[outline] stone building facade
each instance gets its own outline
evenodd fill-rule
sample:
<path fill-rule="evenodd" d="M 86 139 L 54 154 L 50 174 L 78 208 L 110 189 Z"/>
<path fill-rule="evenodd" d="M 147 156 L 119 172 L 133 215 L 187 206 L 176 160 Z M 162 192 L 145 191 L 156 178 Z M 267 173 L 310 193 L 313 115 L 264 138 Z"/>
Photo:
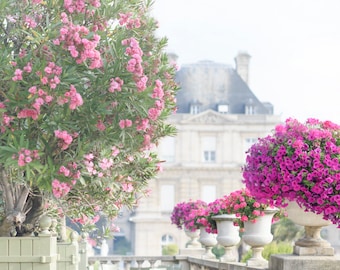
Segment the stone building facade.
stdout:
<path fill-rule="evenodd" d="M 260 101 L 248 86 L 249 63 L 250 57 L 247 53 L 242 52 L 235 57 L 235 68 L 228 65 L 207 61 L 182 66 L 177 73 L 176 79 L 181 89 L 177 95 L 178 112 L 168 120 L 177 127 L 178 132 L 176 136 L 165 138 L 161 143 L 158 149 L 160 157 L 164 160 L 163 172 L 159 174 L 158 178 L 150 183 L 151 195 L 147 198 L 143 198 L 140 205 L 132 215 L 127 217 L 130 222 L 122 224 L 123 231 L 132 244 L 132 252 L 136 255 L 161 255 L 162 246 L 171 243 L 177 244 L 179 248 L 184 248 L 188 239 L 183 232 L 170 222 L 170 214 L 175 204 L 184 201 L 200 199 L 209 202 L 243 186 L 241 168 L 245 161 L 245 152 L 258 138 L 266 135 L 281 121 L 280 116 L 273 114 L 273 106 L 269 103 Z"/>

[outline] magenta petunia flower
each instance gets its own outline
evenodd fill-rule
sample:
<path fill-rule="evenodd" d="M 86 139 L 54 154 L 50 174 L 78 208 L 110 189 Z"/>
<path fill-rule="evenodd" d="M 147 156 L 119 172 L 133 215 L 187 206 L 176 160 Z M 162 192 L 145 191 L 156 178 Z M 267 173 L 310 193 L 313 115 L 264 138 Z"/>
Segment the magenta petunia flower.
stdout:
<path fill-rule="evenodd" d="M 324 218 L 340 226 L 340 210 L 330 211 L 330 209 L 339 209 L 339 203 L 333 198 L 339 194 L 340 180 L 340 126 L 329 121 L 322 121 L 315 119 L 308 119 L 304 124 L 294 119 L 290 118 L 285 121 L 285 124 L 279 124 L 271 135 L 260 139 L 247 151 L 246 164 L 242 169 L 245 185 L 259 202 L 268 202 L 278 207 L 285 207 L 289 201 L 295 201 L 302 207 L 309 211 L 322 214 Z"/>

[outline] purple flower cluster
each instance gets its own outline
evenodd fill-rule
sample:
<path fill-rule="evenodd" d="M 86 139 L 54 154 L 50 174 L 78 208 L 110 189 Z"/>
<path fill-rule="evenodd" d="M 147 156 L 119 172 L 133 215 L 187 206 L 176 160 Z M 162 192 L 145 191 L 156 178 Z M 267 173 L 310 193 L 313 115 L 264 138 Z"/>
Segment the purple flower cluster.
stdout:
<path fill-rule="evenodd" d="M 176 225 L 179 229 L 183 229 L 183 228 L 187 229 L 191 231 L 195 231 L 197 228 L 198 230 L 200 226 L 203 226 L 201 224 L 196 222 L 196 219 L 200 216 L 205 216 L 206 212 L 205 211 L 207 205 L 204 201 L 200 200 L 193 201 L 189 200 L 191 201 L 178 203 L 174 208 L 172 212 L 171 219 L 171 223 Z"/>
<path fill-rule="evenodd" d="M 278 207 L 285 207 L 288 201 L 295 201 L 302 207 L 309 211 L 323 215 L 325 219 L 329 220 L 340 227 L 340 126 L 329 121 L 322 121 L 310 118 L 305 123 L 301 123 L 295 119 L 289 118 L 282 124 L 276 126 L 273 134 L 260 139 L 247 151 L 246 165 L 242 168 L 245 185 L 250 191 L 260 202 L 273 204 Z"/>

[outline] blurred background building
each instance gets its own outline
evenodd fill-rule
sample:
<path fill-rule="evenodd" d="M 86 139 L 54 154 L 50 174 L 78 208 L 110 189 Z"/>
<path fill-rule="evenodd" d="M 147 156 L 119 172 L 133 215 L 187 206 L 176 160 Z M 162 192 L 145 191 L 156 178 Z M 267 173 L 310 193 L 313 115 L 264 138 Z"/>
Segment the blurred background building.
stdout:
<path fill-rule="evenodd" d="M 235 58 L 235 67 L 224 64 L 206 61 L 181 66 L 176 75 L 176 80 L 181 88 L 177 96 L 178 111 L 168 120 L 177 127 L 178 132 L 176 136 L 163 139 L 159 147 L 160 158 L 164 160 L 163 171 L 156 180 L 150 182 L 151 196 L 147 198 L 143 198 L 139 207 L 133 213 L 123 212 L 121 218 L 117 220 L 121 230 L 120 234 L 116 234 L 114 248 L 114 253 L 120 252 L 122 242 L 129 247 L 134 255 L 162 255 L 162 245 L 175 244 L 180 248 L 184 248 L 188 239 L 182 230 L 177 229 L 175 225 L 171 224 L 170 217 L 174 205 L 180 202 L 199 199 L 210 202 L 242 186 L 242 177 L 241 168 L 245 161 L 246 151 L 258 138 L 266 135 L 281 121 L 280 116 L 273 114 L 274 109 L 271 103 L 260 101 L 249 87 L 249 70 L 250 54 L 241 51 Z M 172 55 L 172 59 L 176 61 L 176 56 Z"/>

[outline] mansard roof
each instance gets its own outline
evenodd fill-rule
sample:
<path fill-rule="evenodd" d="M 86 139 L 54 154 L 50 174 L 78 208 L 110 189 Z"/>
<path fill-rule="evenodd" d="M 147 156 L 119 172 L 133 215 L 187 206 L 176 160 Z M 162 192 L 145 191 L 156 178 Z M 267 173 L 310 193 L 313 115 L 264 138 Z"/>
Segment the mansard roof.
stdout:
<path fill-rule="evenodd" d="M 176 80 L 181 88 L 178 93 L 177 96 L 178 113 L 190 113 L 190 106 L 196 104 L 200 106 L 200 110 L 201 112 L 209 109 L 217 111 L 218 105 L 228 105 L 228 114 L 245 114 L 245 105 L 253 105 L 256 114 L 272 114 L 273 109 L 270 103 L 262 103 L 255 95 L 248 86 L 238 74 L 235 69 L 228 65 L 217 63 L 210 61 L 202 61 L 193 64 L 183 65 L 176 75 Z"/>

